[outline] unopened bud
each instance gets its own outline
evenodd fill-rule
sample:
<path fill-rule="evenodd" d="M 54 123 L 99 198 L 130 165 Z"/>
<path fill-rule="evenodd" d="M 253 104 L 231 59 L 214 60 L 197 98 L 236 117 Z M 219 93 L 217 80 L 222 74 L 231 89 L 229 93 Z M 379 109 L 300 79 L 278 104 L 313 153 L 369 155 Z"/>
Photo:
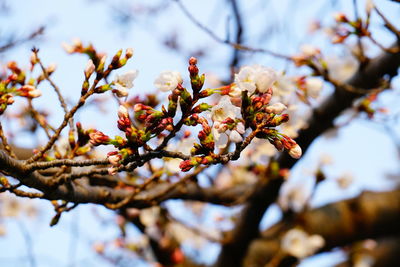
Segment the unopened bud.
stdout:
<path fill-rule="evenodd" d="M 47 74 L 49 75 L 51 74 L 56 70 L 57 66 L 55 63 L 53 63 L 49 65 L 46 69 Z"/>
<path fill-rule="evenodd" d="M 133 48 L 127 48 L 126 50 L 125 57 L 129 59 L 130 58 L 133 56 L 134 52 Z"/>
<path fill-rule="evenodd" d="M 84 72 L 85 74 L 86 79 L 89 79 L 91 75 L 92 75 L 95 70 L 95 65 L 94 65 L 92 60 L 90 59 L 87 63 L 86 67 Z"/>
<path fill-rule="evenodd" d="M 189 60 L 189 65 L 196 65 L 197 63 L 197 58 L 193 57 L 192 56 Z"/>
<path fill-rule="evenodd" d="M 292 147 L 289 151 L 289 155 L 293 158 L 298 159 L 300 158 L 302 154 L 302 150 L 300 146 L 297 143 L 296 145 Z"/>
<path fill-rule="evenodd" d="M 121 117 L 127 117 L 129 116 L 128 111 L 125 106 L 121 105 L 120 104 L 118 111 L 118 116 Z"/>
<path fill-rule="evenodd" d="M 347 17 L 344 13 L 339 13 L 341 12 L 337 13 L 336 13 L 333 15 L 335 20 L 338 22 L 342 22 L 345 23 L 349 22 L 348 18 Z"/>

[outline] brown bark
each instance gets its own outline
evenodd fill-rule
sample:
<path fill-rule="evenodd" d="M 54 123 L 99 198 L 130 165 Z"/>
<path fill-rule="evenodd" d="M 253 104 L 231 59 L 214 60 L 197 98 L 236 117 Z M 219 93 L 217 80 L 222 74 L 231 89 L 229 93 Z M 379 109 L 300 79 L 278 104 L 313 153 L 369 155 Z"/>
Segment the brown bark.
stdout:
<path fill-rule="evenodd" d="M 308 211 L 298 215 L 293 221 L 289 222 L 283 221 L 263 232 L 262 237 L 255 240 L 251 245 L 246 256 L 244 266 L 248 267 L 253 266 L 263 266 L 271 260 L 274 255 L 279 251 L 280 245 L 279 235 L 283 233 L 275 229 L 284 229 L 280 227 L 284 225 L 286 229 L 294 227 L 300 227 L 310 234 L 317 234 L 322 236 L 325 241 L 325 245 L 321 251 L 329 250 L 333 248 L 347 245 L 357 241 L 372 238 L 378 238 L 396 235 L 400 233 L 399 223 L 400 219 L 400 190 L 396 190 L 389 192 L 364 192 L 359 197 L 341 201 Z"/>
<path fill-rule="evenodd" d="M 280 184 L 272 183 L 267 183 L 263 185 L 257 185 L 249 202 L 246 206 L 241 217 L 233 230 L 232 239 L 224 245 L 217 261 L 216 266 L 225 266 L 238 267 L 242 265 L 243 258 L 250 243 L 258 234 L 258 227 L 263 214 L 266 210 L 275 200 L 280 188 Z M 299 136 L 296 141 L 302 148 L 305 153 L 311 143 L 324 132 L 333 127 L 333 121 L 343 111 L 351 106 L 353 101 L 362 95 L 348 91 L 341 87 L 337 87 L 334 94 L 313 111 L 313 114 L 308 123 L 309 127 L 307 129 L 300 131 Z M 347 84 L 357 88 L 368 89 L 372 89 L 378 86 L 384 76 L 394 77 L 397 73 L 400 62 L 400 53 L 395 54 L 384 52 L 382 54 L 373 59 L 355 74 L 347 83 Z M 284 152 L 278 160 L 281 168 L 290 168 L 297 162 Z M 398 44 L 396 43 L 391 47 L 398 48 Z"/>

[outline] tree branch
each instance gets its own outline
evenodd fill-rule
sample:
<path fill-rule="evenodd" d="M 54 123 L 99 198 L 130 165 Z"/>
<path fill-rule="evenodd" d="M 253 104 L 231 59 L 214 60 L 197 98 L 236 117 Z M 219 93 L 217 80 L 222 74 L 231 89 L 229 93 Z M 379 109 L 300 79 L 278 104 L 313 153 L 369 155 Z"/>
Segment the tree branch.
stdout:
<path fill-rule="evenodd" d="M 228 243 L 223 246 L 221 253 L 217 261 L 217 266 L 240 266 L 249 244 L 258 234 L 258 227 L 265 210 L 275 201 L 283 181 L 256 185 L 253 195 L 244 210 L 242 215 L 233 231 L 232 238 Z M 362 95 L 347 91 L 343 88 L 339 87 L 335 90 L 334 94 L 313 111 L 313 115 L 308 122 L 309 127 L 299 132 L 299 137 L 295 140 L 302 148 L 305 153 L 311 143 L 319 136 L 327 130 L 333 127 L 333 121 L 343 111 L 351 106 L 353 101 Z M 400 53 L 395 54 L 385 52 L 370 61 L 364 68 L 359 70 L 347 83 L 352 86 L 359 87 L 365 89 L 371 89 L 379 86 L 382 78 L 387 75 L 394 77 L 397 73 L 398 68 L 400 64 Z M 297 161 L 287 154 L 283 153 L 278 160 L 281 168 L 291 168 Z M 396 43 L 391 48 L 398 48 L 400 44 Z"/>
<path fill-rule="evenodd" d="M 364 192 L 358 197 L 326 205 L 316 209 L 307 211 L 295 217 L 293 221 L 289 222 L 281 221 L 276 225 L 264 231 L 261 238 L 254 241 L 249 248 L 248 253 L 246 257 L 244 266 L 263 266 L 268 263 L 280 248 L 280 241 L 279 236 L 281 233 L 275 230 L 284 224 L 286 229 L 296 227 L 304 229 L 307 233 L 321 235 L 325 240 L 325 245 L 320 251 L 326 251 L 335 247 L 347 245 L 357 241 L 369 238 L 376 238 L 394 235 L 400 233 L 400 228 L 397 226 L 400 219 L 400 190 L 387 192 Z"/>
<path fill-rule="evenodd" d="M 85 176 L 79 181 L 71 182 L 54 187 L 53 184 L 53 179 L 40 174 L 38 171 L 32 171 L 24 161 L 14 159 L 0 149 L 0 160 L 1 172 L 13 177 L 18 180 L 23 184 L 29 187 L 43 192 L 43 198 L 50 200 L 64 200 L 73 203 L 91 203 L 104 204 L 109 203 L 113 204 L 118 203 L 131 196 L 132 191 L 124 189 L 119 189 L 102 186 L 90 186 Z M 170 199 L 174 199 L 193 200 L 207 202 L 220 205 L 233 205 L 241 194 L 242 195 L 249 190 L 249 186 L 240 186 L 229 189 L 203 188 L 199 186 L 194 182 L 187 181 L 183 183 L 172 184 L 168 183 L 159 183 L 135 195 L 126 205 L 126 207 L 144 208 L 153 206 Z M 113 180 L 112 176 L 109 177 L 105 175 L 99 177 L 95 176 L 90 179 L 109 180 Z M 69 174 L 65 174 L 67 179 L 75 173 Z"/>

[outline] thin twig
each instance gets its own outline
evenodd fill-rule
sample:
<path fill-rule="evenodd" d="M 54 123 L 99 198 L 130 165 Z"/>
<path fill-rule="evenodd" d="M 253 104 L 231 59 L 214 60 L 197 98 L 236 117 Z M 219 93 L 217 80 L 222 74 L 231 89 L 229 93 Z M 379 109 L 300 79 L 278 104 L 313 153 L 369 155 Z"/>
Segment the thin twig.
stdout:
<path fill-rule="evenodd" d="M 1 53 L 20 44 L 30 41 L 43 34 L 45 28 L 42 26 L 37 29 L 37 30 L 33 32 L 29 35 L 27 37 L 16 40 L 12 40 L 10 41 L 6 44 L 0 47 L 0 53 Z"/>
<path fill-rule="evenodd" d="M 374 9 L 380 17 L 381 17 L 385 24 L 385 27 L 391 31 L 391 32 L 395 34 L 398 40 L 400 41 L 400 30 L 396 28 L 396 26 L 392 24 L 380 10 L 374 4 Z"/>
<path fill-rule="evenodd" d="M 3 147 L 5 150 L 11 157 L 16 158 L 16 156 L 8 142 L 8 141 L 5 135 L 3 129 L 1 121 L 0 124 L 0 136 L 3 146 Z"/>
<path fill-rule="evenodd" d="M 15 220 L 19 227 L 24 238 L 27 252 L 27 257 L 31 267 L 35 267 L 36 265 L 36 261 L 34 256 L 32 239 L 30 234 L 28 230 L 24 224 L 22 220 Z"/>
<path fill-rule="evenodd" d="M 100 80 L 95 80 L 92 85 L 90 89 L 85 95 L 81 96 L 78 102 L 70 111 L 66 113 L 63 120 L 61 124 L 53 135 L 44 147 L 36 154 L 30 158 L 27 162 L 30 163 L 37 160 L 43 156 L 45 152 L 49 150 L 52 147 L 59 137 L 62 131 L 68 123 L 69 120 L 74 116 L 78 109 L 84 105 L 88 97 L 90 97 L 95 92 L 94 90 L 97 85 L 99 81 Z"/>
<path fill-rule="evenodd" d="M 51 136 L 49 132 L 48 128 L 52 128 L 53 127 L 48 127 L 48 125 L 44 124 L 43 120 L 41 120 L 40 116 L 41 116 L 39 112 L 35 109 L 34 108 L 32 103 L 32 99 L 28 99 L 28 103 L 30 111 L 32 115 L 32 117 L 41 127 L 44 131 L 46 135 L 50 140 Z"/>
<path fill-rule="evenodd" d="M 61 106 L 66 114 L 68 113 L 68 109 L 65 101 L 63 96 L 62 96 L 60 88 L 56 85 L 50 77 L 49 74 L 41 61 L 39 57 L 37 57 L 37 60 L 42 70 L 44 76 L 46 80 L 50 83 L 57 95 Z M 74 124 L 72 116 L 69 120 L 69 122 L 71 130 L 75 129 L 74 128 Z"/>
<path fill-rule="evenodd" d="M 284 59 L 289 60 L 291 60 L 291 58 L 285 55 L 274 52 L 266 49 L 260 48 L 254 48 L 236 43 L 229 40 L 225 40 L 220 37 L 211 30 L 196 19 L 194 17 L 188 10 L 181 2 L 180 0 L 171 0 L 176 2 L 182 11 L 189 20 L 199 28 L 208 34 L 211 38 L 220 43 L 228 45 L 238 50 L 246 51 L 251 52 L 263 53 L 268 54 L 275 57 Z"/>

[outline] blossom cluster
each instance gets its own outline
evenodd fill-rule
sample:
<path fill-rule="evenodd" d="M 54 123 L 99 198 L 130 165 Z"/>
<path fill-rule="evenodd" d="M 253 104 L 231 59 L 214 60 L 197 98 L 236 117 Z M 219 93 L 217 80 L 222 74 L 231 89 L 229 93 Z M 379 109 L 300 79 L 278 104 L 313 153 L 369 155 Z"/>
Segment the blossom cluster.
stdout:
<path fill-rule="evenodd" d="M 30 99 L 36 98 L 42 95 L 41 91 L 37 89 L 38 84 L 45 78 L 42 76 L 40 76 L 35 79 L 27 79 L 27 73 L 18 66 L 16 62 L 12 61 L 7 64 L 7 68 L 11 73 L 6 76 L 1 78 L 0 85 L 0 115 L 4 113 L 4 112 L 8 106 L 14 103 L 14 96 L 18 96 L 23 97 Z M 52 66 L 47 71 L 47 75 L 51 75 L 55 68 L 56 67 Z"/>
<path fill-rule="evenodd" d="M 237 155 L 256 138 L 268 140 L 279 151 L 285 150 L 294 158 L 299 158 L 302 154 L 300 146 L 290 137 L 280 132 L 275 128 L 289 120 L 289 115 L 284 113 L 288 106 L 279 102 L 271 103 L 273 92 L 273 87 L 279 76 L 275 70 L 260 65 L 244 66 L 235 76 L 233 83 L 219 88 L 203 88 L 205 75 L 199 75 L 199 70 L 197 66 L 197 59 L 191 57 L 188 68 L 192 92 L 185 88 L 181 74 L 177 71 L 164 71 L 154 80 L 154 86 L 160 91 L 169 93 L 167 106 L 147 103 L 138 100 L 122 103 L 118 110 L 118 129 L 124 132 L 125 136 L 117 136 L 113 139 L 98 130 L 91 130 L 89 136 L 91 145 L 113 145 L 118 149 L 108 154 L 109 161 L 114 166 L 109 170 L 112 175 L 127 159 L 139 156 L 139 147 L 149 151 L 159 151 L 167 148 L 171 152 L 181 153 L 174 160 L 166 158 L 166 167 L 169 172 L 175 172 L 177 163 L 182 171 L 187 171 L 202 164 L 207 165 L 222 163 L 228 160 L 233 160 L 230 143 L 236 144 L 235 150 Z M 133 87 L 133 82 L 139 72 L 135 70 L 122 75 L 116 75 L 114 80 L 109 84 L 103 85 L 101 92 L 111 90 L 119 97 L 128 96 L 128 90 Z M 183 126 L 193 127 L 199 125 L 201 129 L 197 134 L 198 141 L 191 137 L 184 142 L 186 148 L 179 151 L 172 149 L 169 140 L 174 138 L 183 128 Z M 212 104 L 200 101 L 215 94 L 219 102 Z M 319 86 L 318 82 L 311 80 L 307 81 L 303 79 L 303 83 L 308 83 L 310 88 Z M 149 145 L 152 139 L 157 140 L 158 147 L 152 149 Z M 86 71 L 90 73 L 93 68 L 89 63 Z M 311 95 L 316 94 L 315 89 L 310 91 Z"/>

